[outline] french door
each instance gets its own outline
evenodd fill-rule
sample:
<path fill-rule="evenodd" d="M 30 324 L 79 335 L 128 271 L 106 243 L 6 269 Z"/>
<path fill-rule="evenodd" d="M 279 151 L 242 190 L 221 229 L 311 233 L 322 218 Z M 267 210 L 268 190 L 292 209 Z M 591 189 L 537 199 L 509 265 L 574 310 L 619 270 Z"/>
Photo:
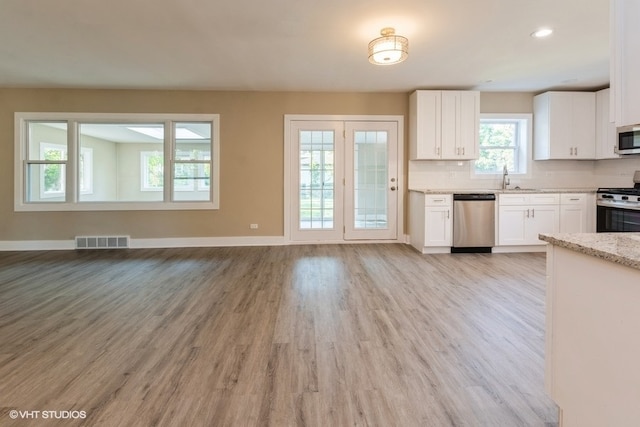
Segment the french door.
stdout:
<path fill-rule="evenodd" d="M 399 121 L 353 120 L 289 120 L 289 130 L 289 207 L 288 223 L 290 239 L 294 241 L 390 240 L 398 240 L 398 205 L 400 196 L 398 174 L 400 157 L 398 153 Z"/>

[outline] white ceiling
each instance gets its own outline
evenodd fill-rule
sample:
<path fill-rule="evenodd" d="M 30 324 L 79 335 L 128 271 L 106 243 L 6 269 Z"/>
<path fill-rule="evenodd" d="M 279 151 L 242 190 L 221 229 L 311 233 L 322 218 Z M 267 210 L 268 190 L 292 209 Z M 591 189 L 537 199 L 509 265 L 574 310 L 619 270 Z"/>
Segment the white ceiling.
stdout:
<path fill-rule="evenodd" d="M 549 89 L 593 89 L 609 85 L 608 0 L 315 0 L 0 0 L 0 87 L 151 88 L 280 91 L 409 91 L 419 88 L 452 88 L 491 91 L 543 91 Z M 409 57 L 405 62 L 391 66 L 374 66 L 367 61 L 367 44 L 386 26 L 395 27 L 397 33 L 409 38 Z M 529 34 L 541 26 L 550 26 L 556 31 L 549 39 L 535 40 Z"/>

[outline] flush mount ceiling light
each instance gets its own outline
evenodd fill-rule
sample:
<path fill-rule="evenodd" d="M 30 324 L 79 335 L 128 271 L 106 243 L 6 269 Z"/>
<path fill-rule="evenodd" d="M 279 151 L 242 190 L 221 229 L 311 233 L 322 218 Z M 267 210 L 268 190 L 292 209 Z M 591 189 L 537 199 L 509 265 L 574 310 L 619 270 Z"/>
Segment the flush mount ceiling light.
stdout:
<path fill-rule="evenodd" d="M 531 33 L 531 37 L 538 38 L 544 38 L 550 36 L 553 32 L 553 30 L 549 28 L 541 28 Z"/>
<path fill-rule="evenodd" d="M 408 55 L 408 39 L 404 37 L 395 34 L 395 28 L 387 27 L 381 30 L 381 37 L 375 39 L 370 42 L 368 46 L 368 52 L 369 62 L 378 65 L 389 65 L 398 63 L 404 61 Z"/>

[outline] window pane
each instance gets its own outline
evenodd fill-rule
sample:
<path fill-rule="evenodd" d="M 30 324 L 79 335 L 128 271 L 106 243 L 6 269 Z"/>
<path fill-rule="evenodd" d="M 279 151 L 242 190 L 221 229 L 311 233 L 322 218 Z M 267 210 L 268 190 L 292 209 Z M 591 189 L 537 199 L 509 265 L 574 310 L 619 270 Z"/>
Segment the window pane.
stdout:
<path fill-rule="evenodd" d="M 28 122 L 28 160 L 67 160 L 67 122 Z"/>
<path fill-rule="evenodd" d="M 493 122 L 481 121 L 480 128 L 480 137 L 479 142 L 481 148 L 489 146 L 496 147 L 496 146 L 503 147 L 516 147 L 517 123 L 511 122 Z"/>
<path fill-rule="evenodd" d="M 27 190 L 26 199 L 30 202 L 64 202 L 66 194 L 66 166 L 63 164 L 27 164 Z"/>
<path fill-rule="evenodd" d="M 521 173 L 526 170 L 526 142 L 520 139 L 525 138 L 523 130 L 527 128 L 527 121 L 519 118 L 506 118 L 486 118 L 480 120 L 479 141 L 479 158 L 474 162 L 475 172 L 479 174 L 502 174 L 505 165 L 510 173 Z"/>
<path fill-rule="evenodd" d="M 211 157 L 211 123 L 174 123 L 175 147 L 175 160 L 209 160 Z"/>
<path fill-rule="evenodd" d="M 79 198 L 80 202 L 163 201 L 164 125 L 159 123 L 81 123 L 79 127 L 79 153 L 78 176 Z"/>
<path fill-rule="evenodd" d="M 504 165 L 506 165 L 508 170 L 512 173 L 515 169 L 515 153 L 514 149 L 505 148 L 507 149 L 486 149 L 480 148 L 479 153 L 479 157 L 475 163 L 476 173 L 502 173 Z"/>
<path fill-rule="evenodd" d="M 174 196 L 174 200 L 179 201 L 206 201 L 210 200 L 210 172 L 209 163 L 176 163 L 174 166 L 174 182 L 173 186 Z"/>

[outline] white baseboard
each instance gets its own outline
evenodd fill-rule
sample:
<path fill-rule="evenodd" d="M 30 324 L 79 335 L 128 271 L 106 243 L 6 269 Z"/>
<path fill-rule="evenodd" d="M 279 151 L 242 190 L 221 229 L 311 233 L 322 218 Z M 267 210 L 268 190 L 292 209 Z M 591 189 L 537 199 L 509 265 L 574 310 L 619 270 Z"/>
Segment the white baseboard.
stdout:
<path fill-rule="evenodd" d="M 0 251 L 27 251 L 50 250 L 73 250 L 75 247 L 75 240 L 71 239 L 72 240 L 46 240 L 10 241 L 0 241 Z"/>
<path fill-rule="evenodd" d="M 240 237 L 208 237 L 186 238 L 172 238 L 130 239 L 130 248 L 134 249 L 153 248 L 206 247 L 256 246 L 278 246 L 286 244 L 283 236 L 263 236 L 259 237 L 245 236 Z M 49 250 L 75 250 L 75 240 L 44 240 L 22 241 L 0 241 L 0 251 L 26 251 Z"/>
<path fill-rule="evenodd" d="M 547 248 L 546 244 L 542 245 L 535 245 L 513 246 L 502 246 L 494 247 L 492 250 L 493 253 L 511 253 L 534 252 L 546 252 Z"/>
<path fill-rule="evenodd" d="M 130 244 L 131 248 L 141 249 L 144 248 L 170 248 L 193 247 L 222 247 L 245 246 L 278 246 L 285 245 L 284 237 L 280 236 L 263 236 L 259 237 L 245 236 L 239 237 L 206 237 L 184 238 L 162 238 L 140 239 L 131 239 Z"/>

